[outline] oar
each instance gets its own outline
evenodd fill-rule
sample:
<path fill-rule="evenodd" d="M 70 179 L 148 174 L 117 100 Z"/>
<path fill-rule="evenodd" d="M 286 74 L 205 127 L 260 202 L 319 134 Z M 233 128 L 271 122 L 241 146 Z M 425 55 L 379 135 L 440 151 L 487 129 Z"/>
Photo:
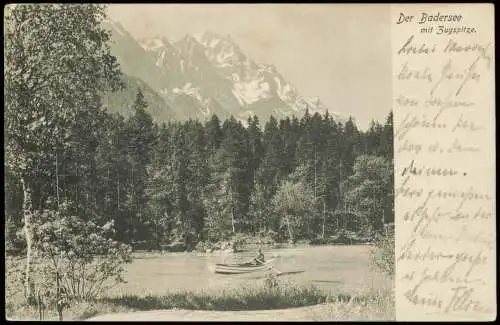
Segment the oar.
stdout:
<path fill-rule="evenodd" d="M 278 272 L 278 275 L 282 273 L 281 271 L 275 268 L 271 265 L 269 265 L 270 269 L 272 269 L 277 272 Z M 256 258 L 255 260 L 265 265 L 265 262 L 261 260 Z"/>

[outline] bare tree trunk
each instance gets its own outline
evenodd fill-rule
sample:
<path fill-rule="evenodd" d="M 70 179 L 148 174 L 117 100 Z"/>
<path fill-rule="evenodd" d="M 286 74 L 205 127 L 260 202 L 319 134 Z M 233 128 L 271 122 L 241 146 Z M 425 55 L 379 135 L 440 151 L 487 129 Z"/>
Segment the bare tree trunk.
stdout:
<path fill-rule="evenodd" d="M 322 238 L 324 238 L 325 234 L 325 225 L 326 221 L 325 208 L 325 203 L 323 200 L 323 216 L 322 233 Z"/>
<path fill-rule="evenodd" d="M 235 233 L 235 221 L 234 214 L 234 210 L 232 207 L 231 212 L 231 216 L 232 228 L 232 232 Z"/>
<path fill-rule="evenodd" d="M 316 146 L 314 146 L 314 200 L 318 199 L 317 198 L 317 166 L 316 168 L 317 162 L 317 157 Z"/>
<path fill-rule="evenodd" d="M 32 189 L 26 176 L 21 176 L 21 182 L 23 190 L 23 204 L 24 226 L 24 230 L 26 242 L 26 263 L 25 284 L 24 282 L 25 290 L 25 298 L 28 300 L 32 295 L 30 283 L 31 262 L 32 256 L 32 232 L 31 217 L 33 212 L 32 199 Z"/>
<path fill-rule="evenodd" d="M 385 207 L 382 207 L 382 224 L 383 232 L 384 230 L 386 237 L 387 235 L 387 229 L 385 225 Z"/>
<path fill-rule="evenodd" d="M 78 187 L 79 181 L 76 182 L 75 187 L 75 200 L 76 206 L 79 206 L 78 195 Z M 76 179 L 77 177 L 77 181 L 78 180 L 78 165 L 75 161 Z"/>
<path fill-rule="evenodd" d="M 120 180 L 118 175 L 117 184 L 117 208 L 119 211 L 120 205 Z"/>
<path fill-rule="evenodd" d="M 60 277 L 59 272 L 56 272 L 56 302 L 57 310 L 59 318 L 59 321 L 63 321 L 63 313 L 62 315 L 63 307 L 61 301 L 61 294 Z"/>
<path fill-rule="evenodd" d="M 39 291 L 38 291 L 36 295 L 38 307 L 39 316 L 39 320 L 43 320 L 44 318 L 44 313 L 43 298 Z"/>
<path fill-rule="evenodd" d="M 56 164 L 56 188 L 57 206 L 59 207 L 60 202 L 59 187 L 59 183 L 58 166 L 58 159 L 57 150 L 56 152 L 55 162 Z"/>
<path fill-rule="evenodd" d="M 108 166 L 107 171 L 106 189 L 106 191 L 104 205 L 105 209 L 107 209 L 108 208 L 109 192 L 110 174 L 110 171 Z"/>
<path fill-rule="evenodd" d="M 286 215 L 285 216 L 287 223 L 290 239 L 290 240 L 293 244 L 294 240 L 293 235 L 291 228 L 291 226 L 289 221 L 289 217 L 290 216 Z"/>
<path fill-rule="evenodd" d="M 230 159 L 229 164 L 229 170 L 230 180 L 228 185 L 230 185 L 228 187 L 231 193 L 231 216 L 232 228 L 232 232 L 235 233 L 235 227 L 234 208 L 234 192 L 232 187 L 233 181 L 232 183 L 233 178 L 232 173 L 232 162 Z"/>

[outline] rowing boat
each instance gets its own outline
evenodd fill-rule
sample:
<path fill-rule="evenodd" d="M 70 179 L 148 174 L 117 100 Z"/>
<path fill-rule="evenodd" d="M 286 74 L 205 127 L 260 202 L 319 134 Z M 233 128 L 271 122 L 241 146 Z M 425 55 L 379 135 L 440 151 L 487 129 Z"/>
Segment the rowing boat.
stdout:
<path fill-rule="evenodd" d="M 274 259 L 270 259 L 263 264 L 257 265 L 253 265 L 249 263 L 241 264 L 217 264 L 209 266 L 212 272 L 219 274 L 241 274 L 253 272 L 266 270 L 271 269 Z"/>

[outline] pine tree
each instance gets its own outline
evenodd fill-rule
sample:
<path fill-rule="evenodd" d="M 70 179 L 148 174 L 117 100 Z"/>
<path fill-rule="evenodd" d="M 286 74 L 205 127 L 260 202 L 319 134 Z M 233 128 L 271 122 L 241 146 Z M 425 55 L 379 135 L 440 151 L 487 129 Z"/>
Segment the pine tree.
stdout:
<path fill-rule="evenodd" d="M 214 114 L 211 118 L 206 124 L 205 126 L 205 130 L 207 138 L 207 146 L 211 151 L 213 153 L 219 148 L 223 137 L 219 118 Z"/>
<path fill-rule="evenodd" d="M 346 122 L 343 127 L 343 134 L 342 134 L 344 141 L 342 142 L 341 157 L 343 168 L 343 172 L 347 175 L 352 175 L 354 162 L 357 156 L 362 153 L 363 149 L 362 140 L 359 130 L 358 130 L 352 117 L 350 117 Z"/>
<path fill-rule="evenodd" d="M 165 123 L 159 128 L 158 137 L 152 149 L 152 166 L 149 175 L 149 184 L 147 196 L 149 198 L 148 203 L 148 214 L 152 217 L 153 237 L 159 247 L 169 240 L 169 226 L 172 222 L 171 216 L 174 208 L 174 204 L 172 200 L 172 173 L 173 167 L 171 163 L 172 148 L 171 143 L 171 131 Z"/>
<path fill-rule="evenodd" d="M 291 121 L 288 117 L 281 121 L 280 122 L 280 132 L 282 140 L 283 146 L 283 152 L 281 170 L 282 175 L 288 175 L 293 171 L 296 166 L 295 158 L 296 154 L 297 142 L 299 135 L 294 128 Z"/>
<path fill-rule="evenodd" d="M 210 171 L 208 165 L 209 152 L 207 149 L 207 145 L 203 127 L 201 123 L 197 121 L 189 120 L 184 124 L 185 130 L 185 145 L 187 157 L 187 172 L 186 176 L 187 196 L 190 206 L 188 213 L 194 236 L 198 238 L 202 234 L 205 212 L 201 198 L 205 189 L 208 184 Z"/>
<path fill-rule="evenodd" d="M 251 191 L 257 184 L 257 175 L 260 168 L 264 153 L 264 147 L 262 141 L 262 132 L 259 126 L 259 120 L 257 116 L 255 116 L 252 118 L 249 117 L 248 122 L 248 127 L 247 132 L 248 136 L 249 156 L 249 171 L 251 175 L 248 175 L 252 178 Z"/>
<path fill-rule="evenodd" d="M 251 191 L 252 176 L 249 171 L 250 155 L 247 132 L 240 122 L 236 121 L 234 116 L 224 122 L 223 127 L 224 138 L 220 148 L 220 152 L 225 164 L 225 168 L 229 171 L 231 200 L 231 209 L 230 213 L 232 222 L 233 232 L 248 228 L 248 223 L 247 216 L 249 208 L 249 203 Z"/>
<path fill-rule="evenodd" d="M 155 130 L 152 118 L 147 111 L 147 104 L 145 101 L 143 93 L 139 90 L 133 105 L 134 115 L 129 118 L 126 125 L 128 136 L 129 145 L 128 150 L 128 158 L 130 162 L 129 179 L 128 185 L 130 191 L 127 202 L 127 208 L 129 231 L 129 236 L 135 240 L 141 240 L 148 237 L 143 226 L 147 221 L 145 214 L 147 201 L 148 171 L 151 166 L 151 158 L 152 146 L 156 137 Z"/>
<path fill-rule="evenodd" d="M 259 177 L 259 182 L 264 188 L 267 197 L 272 197 L 276 190 L 279 183 L 282 178 L 281 172 L 282 168 L 283 142 L 280 135 L 277 121 L 272 115 L 267 123 L 266 123 L 263 137 L 264 155 L 262 162 L 262 166 Z"/>
<path fill-rule="evenodd" d="M 393 152 L 393 115 L 392 110 L 388 115 L 380 135 L 380 154 L 388 159 L 392 160 L 394 155 Z"/>
<path fill-rule="evenodd" d="M 324 136 L 326 144 L 322 156 L 319 185 L 319 195 L 322 201 L 321 214 L 321 232 L 323 238 L 328 227 L 330 219 L 338 204 L 340 177 L 339 173 L 340 155 L 340 144 L 341 140 L 339 128 L 337 124 L 327 113 L 324 118 Z"/>

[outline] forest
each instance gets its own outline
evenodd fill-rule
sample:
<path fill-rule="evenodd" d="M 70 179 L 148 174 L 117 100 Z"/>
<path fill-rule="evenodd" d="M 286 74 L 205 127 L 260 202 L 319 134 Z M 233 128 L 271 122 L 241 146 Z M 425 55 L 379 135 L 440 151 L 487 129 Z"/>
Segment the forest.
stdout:
<path fill-rule="evenodd" d="M 371 238 L 382 232 L 385 225 L 393 222 L 393 141 L 392 111 L 383 122 L 373 121 L 367 131 L 360 131 L 352 118 L 340 122 L 328 114 L 317 113 L 277 120 L 274 116 L 263 122 L 253 115 L 244 123 L 232 117 L 221 121 L 215 114 L 206 121 L 192 120 L 157 123 L 148 112 L 148 103 L 139 87 L 133 105 L 122 110 L 134 112 L 127 118 L 109 111 L 102 103 L 103 94 L 123 88 L 119 64 L 109 51 L 109 33 L 97 27 L 105 13 L 104 7 L 90 5 L 58 8 L 22 6 L 12 11 L 7 49 L 5 134 L 5 203 L 7 244 L 12 247 L 28 245 L 22 234 L 23 225 L 31 226 L 32 219 L 44 211 L 56 211 L 63 203 L 68 213 L 98 225 L 113 224 L 113 239 L 138 247 L 156 249 L 180 241 L 186 250 L 192 250 L 199 242 L 217 242 L 238 234 L 269 237 L 278 242 L 293 242 L 327 237 L 347 230 Z M 73 38 L 76 27 L 82 37 Z M 60 16 L 52 15 L 57 9 Z"/>
<path fill-rule="evenodd" d="M 69 203 L 74 213 L 99 224 L 113 221 L 116 230 L 115 237 L 119 241 L 155 250 L 170 242 L 181 241 L 189 251 L 200 241 L 212 242 L 226 240 L 236 233 L 269 236 L 278 242 L 322 238 L 346 229 L 369 237 L 381 232 L 384 225 L 393 222 L 392 113 L 388 115 L 384 125 L 374 121 L 366 132 L 358 130 L 352 118 L 343 123 L 326 114 L 306 114 L 300 118 L 295 117 L 278 120 L 272 117 L 263 123 L 255 116 L 249 118 L 246 127 L 233 117 L 221 122 L 215 114 L 205 123 L 195 120 L 155 123 L 148 113 L 148 104 L 139 88 L 133 109 L 134 113 L 129 119 L 102 111 L 92 119 L 92 129 L 82 127 L 65 148 L 58 148 L 36 161 L 37 177 L 33 180 L 32 199 L 34 211 L 54 208 L 62 202 Z M 13 175 L 7 166 L 5 174 L 7 227 L 13 239 L 22 225 L 23 190 L 20 180 Z"/>

